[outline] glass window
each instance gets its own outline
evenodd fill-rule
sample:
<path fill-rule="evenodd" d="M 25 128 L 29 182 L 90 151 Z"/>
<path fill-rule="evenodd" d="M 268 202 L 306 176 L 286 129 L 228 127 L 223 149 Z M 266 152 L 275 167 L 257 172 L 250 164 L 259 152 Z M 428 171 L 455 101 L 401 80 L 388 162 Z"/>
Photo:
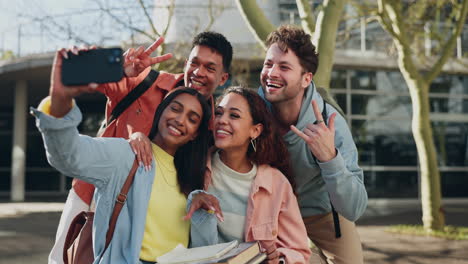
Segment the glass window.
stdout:
<path fill-rule="evenodd" d="M 94 94 L 92 95 L 88 94 L 84 94 L 77 98 L 77 104 L 81 107 L 80 110 L 82 111 L 83 117 L 82 121 L 78 127 L 80 133 L 92 136 L 95 136 L 101 124 L 101 122 L 104 118 L 106 99 L 104 95 L 100 94 Z"/>
<path fill-rule="evenodd" d="M 442 172 L 441 177 L 442 197 L 468 197 L 468 172 Z"/>
<path fill-rule="evenodd" d="M 25 186 L 26 191 L 60 191 L 60 173 L 54 169 L 46 170 L 39 170 L 27 169 L 26 173 Z"/>
<path fill-rule="evenodd" d="M 5 167 L 9 168 L 11 167 L 12 155 L 12 134 L 10 133 L 6 133 L 0 132 L 0 167 Z"/>
<path fill-rule="evenodd" d="M 80 133 L 88 135 L 94 137 L 99 129 L 102 121 L 104 120 L 104 113 L 100 113 L 86 112 L 87 113 L 83 113 L 83 119 L 81 123 L 79 124 L 78 128 L 80 132 Z"/>
<path fill-rule="evenodd" d="M 468 99 L 464 99 L 459 97 L 441 98 L 436 98 L 432 97 L 431 99 L 430 97 L 430 111 L 436 113 L 455 113 L 459 114 L 464 113 L 468 113 Z"/>
<path fill-rule="evenodd" d="M 393 94 L 397 93 L 400 94 L 405 94 L 409 96 L 409 91 L 405 81 L 402 75 L 399 71 L 377 71 L 376 78 L 377 76 L 377 90 L 380 92 L 388 93 Z"/>
<path fill-rule="evenodd" d="M 430 85 L 430 92 L 433 93 L 449 93 L 451 85 L 451 79 L 449 76 L 445 75 L 439 75 L 439 76 L 434 79 L 434 80 Z"/>
<path fill-rule="evenodd" d="M 374 71 L 364 71 L 358 70 L 356 71 L 352 70 L 351 72 L 350 70 L 351 78 L 351 88 L 353 89 L 368 90 L 374 90 L 374 92 L 377 88 L 376 76 L 376 72 Z"/>
<path fill-rule="evenodd" d="M 2 108 L 0 114 L 0 131 L 8 131 L 12 130 L 13 126 L 13 117 L 11 111 L 5 112 L 4 113 Z M 9 108 L 8 110 L 10 110 Z"/>
<path fill-rule="evenodd" d="M 10 191 L 11 177 L 11 172 L 10 168 L 8 168 L 4 170 L 0 170 L 0 191 Z"/>
<path fill-rule="evenodd" d="M 352 131 L 359 155 L 359 160 L 361 165 L 397 166 L 417 166 L 417 155 L 416 148 L 410 128 L 410 121 L 374 120 L 352 120 Z"/>
<path fill-rule="evenodd" d="M 438 154 L 438 159 L 439 165 L 452 166 L 468 166 L 468 124 L 466 123 L 435 122 L 432 123 L 433 128 L 433 132 L 434 140 Z"/>
<path fill-rule="evenodd" d="M 332 94 L 333 98 L 335 99 L 337 103 L 341 108 L 346 115 L 347 113 L 347 105 L 346 94 Z"/>
<path fill-rule="evenodd" d="M 445 74 L 446 75 L 439 75 L 430 85 L 430 93 L 442 93 L 446 94 L 447 93 L 451 95 L 457 95 L 468 94 L 468 76 L 453 75 L 449 75 Z"/>
<path fill-rule="evenodd" d="M 360 20 L 356 19 L 351 16 L 346 19 L 341 20 L 339 24 L 338 30 L 336 38 L 336 49 L 359 50 L 361 49 L 361 41 Z"/>
<path fill-rule="evenodd" d="M 369 198 L 418 198 L 418 174 L 416 171 L 412 172 L 383 171 L 382 172 L 368 171 L 364 171 L 364 181 Z"/>
<path fill-rule="evenodd" d="M 461 37 L 462 53 L 462 54 L 464 57 L 468 56 L 468 28 L 465 26 L 463 29 L 463 30 L 460 37 Z"/>
<path fill-rule="evenodd" d="M 391 37 L 381 26 L 378 21 L 372 21 L 366 25 L 366 49 L 369 50 L 383 52 L 387 54 L 390 54 L 393 42 Z"/>
<path fill-rule="evenodd" d="M 347 70 L 333 70 L 331 74 L 331 79 L 330 88 L 333 89 L 346 89 Z"/>
<path fill-rule="evenodd" d="M 27 144 L 27 156 L 26 161 L 27 167 L 50 167 L 47 161 L 46 154 L 43 142 L 43 140 L 40 133 L 38 131 L 36 132 L 30 132 L 28 133 Z"/>
<path fill-rule="evenodd" d="M 351 100 L 351 110 L 353 115 L 368 115 L 374 117 L 387 117 L 391 116 L 397 119 L 410 119 L 412 114 L 411 98 L 408 96 L 379 95 L 373 95 L 353 94 Z"/>

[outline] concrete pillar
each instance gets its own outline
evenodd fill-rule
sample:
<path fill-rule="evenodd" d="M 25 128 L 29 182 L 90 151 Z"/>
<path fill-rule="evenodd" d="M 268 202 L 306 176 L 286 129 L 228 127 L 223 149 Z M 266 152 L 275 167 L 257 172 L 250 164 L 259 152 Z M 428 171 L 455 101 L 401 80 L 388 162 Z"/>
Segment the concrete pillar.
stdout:
<path fill-rule="evenodd" d="M 26 80 L 21 80 L 16 82 L 14 108 L 14 118 L 12 159 L 11 176 L 11 193 L 10 197 L 12 201 L 24 201 L 25 197 L 25 177 L 26 155 L 26 146 L 27 124 L 27 84 Z"/>

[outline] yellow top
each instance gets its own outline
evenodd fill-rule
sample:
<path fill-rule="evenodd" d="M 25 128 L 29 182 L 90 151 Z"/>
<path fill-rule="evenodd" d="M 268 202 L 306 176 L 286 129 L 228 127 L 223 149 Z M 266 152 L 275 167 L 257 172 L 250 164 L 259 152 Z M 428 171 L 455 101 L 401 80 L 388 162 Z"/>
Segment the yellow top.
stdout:
<path fill-rule="evenodd" d="M 181 220 L 185 214 L 186 198 L 179 190 L 176 171 L 173 161 L 174 158 L 156 145 L 152 144 L 153 155 L 156 162 L 156 172 L 149 203 L 148 208 L 142 246 L 140 254 L 141 259 L 147 261 L 155 261 L 157 257 L 166 253 L 174 248 L 177 244 L 181 244 L 187 247 L 189 240 L 190 221 Z"/>
<path fill-rule="evenodd" d="M 42 100 L 39 105 L 37 109 L 42 112 L 48 115 L 50 115 L 50 112 L 51 100 L 50 96 L 48 96 L 43 99 Z M 74 106 L 75 102 L 74 98 L 71 105 Z"/>

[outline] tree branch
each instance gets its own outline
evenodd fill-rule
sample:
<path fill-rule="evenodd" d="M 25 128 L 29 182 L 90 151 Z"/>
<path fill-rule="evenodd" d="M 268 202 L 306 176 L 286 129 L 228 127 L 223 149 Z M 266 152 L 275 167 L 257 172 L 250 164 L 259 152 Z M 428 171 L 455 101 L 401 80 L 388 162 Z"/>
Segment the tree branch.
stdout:
<path fill-rule="evenodd" d="M 147 18 L 148 22 L 149 23 L 153 33 L 157 36 L 159 37 L 160 35 L 156 28 L 155 27 L 151 17 L 148 13 L 146 8 L 142 0 L 138 0 L 138 2 L 144 13 L 146 18 Z M 153 39 L 155 39 L 154 37 Z"/>
<path fill-rule="evenodd" d="M 268 20 L 264 14 L 263 10 L 257 5 L 256 0 L 236 0 L 236 3 L 245 21 L 251 32 L 252 32 L 264 49 L 267 49 L 264 43 L 269 33 L 275 30 L 275 26 Z"/>
<path fill-rule="evenodd" d="M 174 13 L 175 4 L 175 0 L 171 0 L 171 2 L 169 6 L 168 7 L 168 16 L 167 25 L 163 31 L 162 34 L 164 36 L 166 36 L 168 30 L 170 26 Z"/>
<path fill-rule="evenodd" d="M 213 1 L 211 0 L 209 0 L 208 6 L 209 12 L 208 11 L 209 15 L 209 22 L 207 26 L 205 27 L 205 31 L 210 29 L 213 24 L 215 19 L 213 13 Z"/>
<path fill-rule="evenodd" d="M 312 36 L 315 31 L 315 19 L 308 0 L 296 0 L 296 3 L 301 21 L 302 29 L 303 27 L 304 31 Z"/>
<path fill-rule="evenodd" d="M 115 15 L 107 8 L 103 7 L 101 2 L 100 1 L 96 1 L 102 11 L 106 13 L 113 19 L 118 23 L 129 29 L 139 33 L 147 37 L 151 40 L 154 40 L 155 38 L 143 30 L 140 29 L 130 25 L 124 21 L 119 18 L 119 17 Z"/>
<path fill-rule="evenodd" d="M 434 65 L 429 71 L 426 77 L 429 83 L 436 78 L 442 69 L 443 66 L 452 55 L 455 47 L 458 36 L 460 35 L 467 17 L 468 11 L 468 0 L 463 0 L 462 4 L 462 8 L 460 10 L 456 19 L 457 22 L 456 27 L 453 28 L 451 37 L 447 40 L 445 44 L 443 45 L 441 50 L 442 54 Z"/>
<path fill-rule="evenodd" d="M 385 7 L 389 4 L 384 0 L 378 0 L 378 9 L 377 13 L 378 19 L 383 28 L 394 38 L 401 42 L 400 35 L 396 32 L 394 30 L 392 23 L 394 23 L 390 17 L 388 13 L 388 7 Z"/>

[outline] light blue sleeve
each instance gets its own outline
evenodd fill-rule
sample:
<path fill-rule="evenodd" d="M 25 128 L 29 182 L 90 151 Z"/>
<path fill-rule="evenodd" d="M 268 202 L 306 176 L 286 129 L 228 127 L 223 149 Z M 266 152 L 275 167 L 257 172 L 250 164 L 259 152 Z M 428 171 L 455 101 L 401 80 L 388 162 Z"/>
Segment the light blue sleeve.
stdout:
<path fill-rule="evenodd" d="M 322 176 L 326 184 L 325 185 L 333 205 L 336 211 L 349 220 L 354 222 L 363 214 L 367 206 L 368 198 L 363 179 L 363 171 L 358 164 L 358 153 L 350 131 L 344 118 L 338 114 L 335 120 L 335 144 L 337 151 L 337 156 L 333 159 L 325 163 L 318 162 L 321 169 Z"/>
<path fill-rule="evenodd" d="M 218 243 L 218 238 L 217 219 L 214 213 L 209 213 L 204 209 L 200 208 L 194 212 L 191 218 L 190 239 L 190 247 L 199 247 L 204 246 L 213 245 Z M 193 196 L 201 192 L 210 194 L 202 190 L 195 190 L 190 193 L 187 199 L 187 203 L 186 210 L 188 212 L 190 208 L 192 202 Z"/>
<path fill-rule="evenodd" d="M 41 133 L 46 151 L 47 157 L 49 164 L 65 175 L 83 180 L 101 188 L 108 183 L 109 179 L 113 174 L 115 170 L 119 169 L 122 164 L 126 164 L 123 160 L 133 159 L 134 155 L 130 148 L 129 144 L 124 139 L 110 138 L 95 138 L 79 134 L 77 127 L 82 119 L 82 114 L 76 105 L 62 118 L 55 118 L 31 107 L 31 112 L 36 118 L 36 125 Z"/>

